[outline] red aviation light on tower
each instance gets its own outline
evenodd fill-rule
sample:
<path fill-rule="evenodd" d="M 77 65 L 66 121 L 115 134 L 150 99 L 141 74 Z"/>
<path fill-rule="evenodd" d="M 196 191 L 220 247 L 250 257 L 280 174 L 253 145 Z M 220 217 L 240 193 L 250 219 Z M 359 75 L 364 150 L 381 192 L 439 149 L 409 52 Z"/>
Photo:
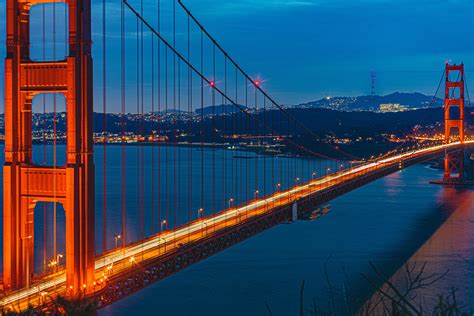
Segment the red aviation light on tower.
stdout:
<path fill-rule="evenodd" d="M 256 85 L 257 87 L 261 85 L 261 81 L 258 79 L 254 80 L 255 87 Z"/>
<path fill-rule="evenodd" d="M 210 81 L 209 84 L 210 87 L 215 87 L 216 83 L 214 81 Z"/>

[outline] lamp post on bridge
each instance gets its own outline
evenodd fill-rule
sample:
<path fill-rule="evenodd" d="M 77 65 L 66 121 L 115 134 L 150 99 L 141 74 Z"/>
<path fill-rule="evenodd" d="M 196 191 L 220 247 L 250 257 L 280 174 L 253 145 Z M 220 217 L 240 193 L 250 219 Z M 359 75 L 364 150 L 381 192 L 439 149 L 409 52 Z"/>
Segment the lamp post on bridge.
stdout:
<path fill-rule="evenodd" d="M 161 223 L 161 231 L 168 230 L 168 222 L 165 218 L 165 220 L 162 220 Z M 163 228 L 164 226 L 165 228 L 165 229 Z"/>
<path fill-rule="evenodd" d="M 115 244 L 115 249 L 119 248 L 118 247 L 118 240 L 122 238 L 121 234 L 115 234 L 114 240 Z"/>
<path fill-rule="evenodd" d="M 202 221 L 202 224 L 205 228 L 205 234 L 207 237 L 208 225 L 205 221 Z"/>
<path fill-rule="evenodd" d="M 57 268 L 56 268 L 58 272 L 60 265 L 60 259 L 64 257 L 63 256 L 62 254 L 57 254 L 56 258 L 57 264 Z"/>
<path fill-rule="evenodd" d="M 201 219 L 204 215 L 204 210 L 202 207 L 198 209 L 198 219 Z"/>
<path fill-rule="evenodd" d="M 60 263 L 60 259 L 64 257 L 63 256 L 62 254 L 56 254 L 58 255 L 54 258 L 56 259 L 51 259 L 48 266 L 52 269 L 52 272 L 57 272 L 59 268 Z"/>
<path fill-rule="evenodd" d="M 159 239 L 164 241 L 164 252 L 166 252 L 166 246 L 167 242 L 166 238 L 161 236 L 160 238 L 159 236 Z M 159 249 L 161 248 L 160 246 Z"/>

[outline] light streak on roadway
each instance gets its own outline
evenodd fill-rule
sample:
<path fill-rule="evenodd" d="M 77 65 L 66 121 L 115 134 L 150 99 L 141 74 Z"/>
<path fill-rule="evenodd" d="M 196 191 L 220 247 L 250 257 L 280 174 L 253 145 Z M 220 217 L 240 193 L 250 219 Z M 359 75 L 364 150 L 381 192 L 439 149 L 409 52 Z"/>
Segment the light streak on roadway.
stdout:
<path fill-rule="evenodd" d="M 139 262 L 138 258 L 146 252 L 164 247 L 171 244 L 168 251 L 176 249 L 176 242 L 197 233 L 201 233 L 200 238 L 206 237 L 208 229 L 214 228 L 226 223 L 231 220 L 238 224 L 241 216 L 253 212 L 260 214 L 272 210 L 272 208 L 259 209 L 263 207 L 284 201 L 288 204 L 300 198 L 335 185 L 340 181 L 356 178 L 360 172 L 365 176 L 369 172 L 377 171 L 386 166 L 390 166 L 406 159 L 429 154 L 433 152 L 447 149 L 458 146 L 459 142 L 447 144 L 439 145 L 423 149 L 419 149 L 357 166 L 295 187 L 289 190 L 276 193 L 266 198 L 250 202 L 245 206 L 221 212 L 213 216 L 195 221 L 187 225 L 151 237 L 144 241 L 132 244 L 97 258 L 95 264 L 96 274 L 101 275 L 104 270 L 111 265 L 115 266 L 122 263 L 124 267 L 131 257 L 137 258 L 133 261 Z M 27 289 L 22 289 L 8 294 L 2 299 L 3 306 L 7 307 L 27 299 L 31 299 L 46 291 L 59 294 L 64 293 L 65 289 L 66 276 L 64 271 L 45 281 L 41 281 Z M 474 145 L 474 140 L 465 142 L 466 145 Z M 165 255 L 166 251 L 159 254 L 161 256 Z M 199 238 L 194 238 L 193 241 Z"/>

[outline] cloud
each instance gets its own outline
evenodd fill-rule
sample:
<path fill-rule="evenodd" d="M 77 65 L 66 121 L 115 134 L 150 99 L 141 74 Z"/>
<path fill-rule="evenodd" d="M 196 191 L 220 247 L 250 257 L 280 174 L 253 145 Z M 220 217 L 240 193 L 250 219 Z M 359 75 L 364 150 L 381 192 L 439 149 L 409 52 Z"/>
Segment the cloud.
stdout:
<path fill-rule="evenodd" d="M 273 11 L 313 7 L 324 7 L 343 8 L 371 6 L 378 6 L 389 5 L 396 6 L 413 5 L 413 0 L 261 0 L 257 1 L 253 0 L 228 0 L 224 1 L 206 0 L 182 0 L 185 5 L 192 9 L 192 12 L 220 15 L 232 15 L 247 14 L 258 11 L 269 10 Z M 417 6 L 423 5 L 428 7 L 453 6 L 472 6 L 472 0 L 417 0 Z"/>
<path fill-rule="evenodd" d="M 310 7 L 319 5 L 325 2 L 324 0 L 263 0 L 259 1 L 249 0 L 229 0 L 223 1 L 201 0 L 190 0 L 182 2 L 195 12 L 208 14 L 227 15 L 233 15 L 246 14 L 258 11 L 269 10 L 275 11 L 280 10 L 294 9 L 304 7 Z"/>

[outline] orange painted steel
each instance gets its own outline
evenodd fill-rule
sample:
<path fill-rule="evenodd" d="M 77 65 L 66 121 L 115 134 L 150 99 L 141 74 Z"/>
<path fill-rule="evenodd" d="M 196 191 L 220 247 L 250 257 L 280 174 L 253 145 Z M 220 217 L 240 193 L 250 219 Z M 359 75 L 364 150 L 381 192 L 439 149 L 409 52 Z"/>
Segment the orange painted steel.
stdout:
<path fill-rule="evenodd" d="M 461 143 L 464 143 L 465 139 L 464 130 L 464 93 L 464 65 L 452 65 L 446 64 L 446 77 L 445 100 L 445 138 L 449 143 L 453 129 L 458 129 Z M 450 110 L 454 107 L 459 108 L 459 118 L 453 119 Z M 451 81 L 450 74 L 453 73 L 458 73 L 458 81 Z M 458 96 L 454 93 L 459 92 Z"/>
<path fill-rule="evenodd" d="M 91 33 L 90 0 L 69 0 L 65 1 L 69 8 L 69 54 L 65 60 L 50 62 L 35 62 L 30 59 L 30 9 L 32 5 L 59 1 L 43 1 L 7 0 L 7 55 L 5 61 L 5 154 L 4 177 L 4 284 L 7 291 L 21 288 L 29 285 L 34 269 L 34 210 L 36 202 L 49 202 L 60 203 L 64 206 L 66 218 L 66 283 L 70 294 L 76 294 L 92 288 L 94 281 L 94 204 L 93 123 Z M 32 156 L 32 99 L 40 93 L 59 93 L 65 95 L 67 111 L 67 164 L 62 167 L 45 167 L 33 165 Z"/>
<path fill-rule="evenodd" d="M 464 82 L 464 65 L 452 65 L 446 64 L 445 105 L 445 139 L 448 143 L 451 141 L 452 131 L 457 129 L 459 133 L 459 140 L 463 145 L 465 141 L 464 113 L 465 115 Z M 461 182 L 463 178 L 464 156 L 462 148 L 459 152 L 448 154 L 446 154 L 444 162 L 444 174 L 443 183 L 454 183 Z M 451 111 L 452 108 L 459 108 L 459 117 L 453 118 Z M 457 81 L 452 81 L 450 74 L 453 73 L 454 77 L 457 73 Z M 457 172 L 457 176 L 453 175 Z"/>

